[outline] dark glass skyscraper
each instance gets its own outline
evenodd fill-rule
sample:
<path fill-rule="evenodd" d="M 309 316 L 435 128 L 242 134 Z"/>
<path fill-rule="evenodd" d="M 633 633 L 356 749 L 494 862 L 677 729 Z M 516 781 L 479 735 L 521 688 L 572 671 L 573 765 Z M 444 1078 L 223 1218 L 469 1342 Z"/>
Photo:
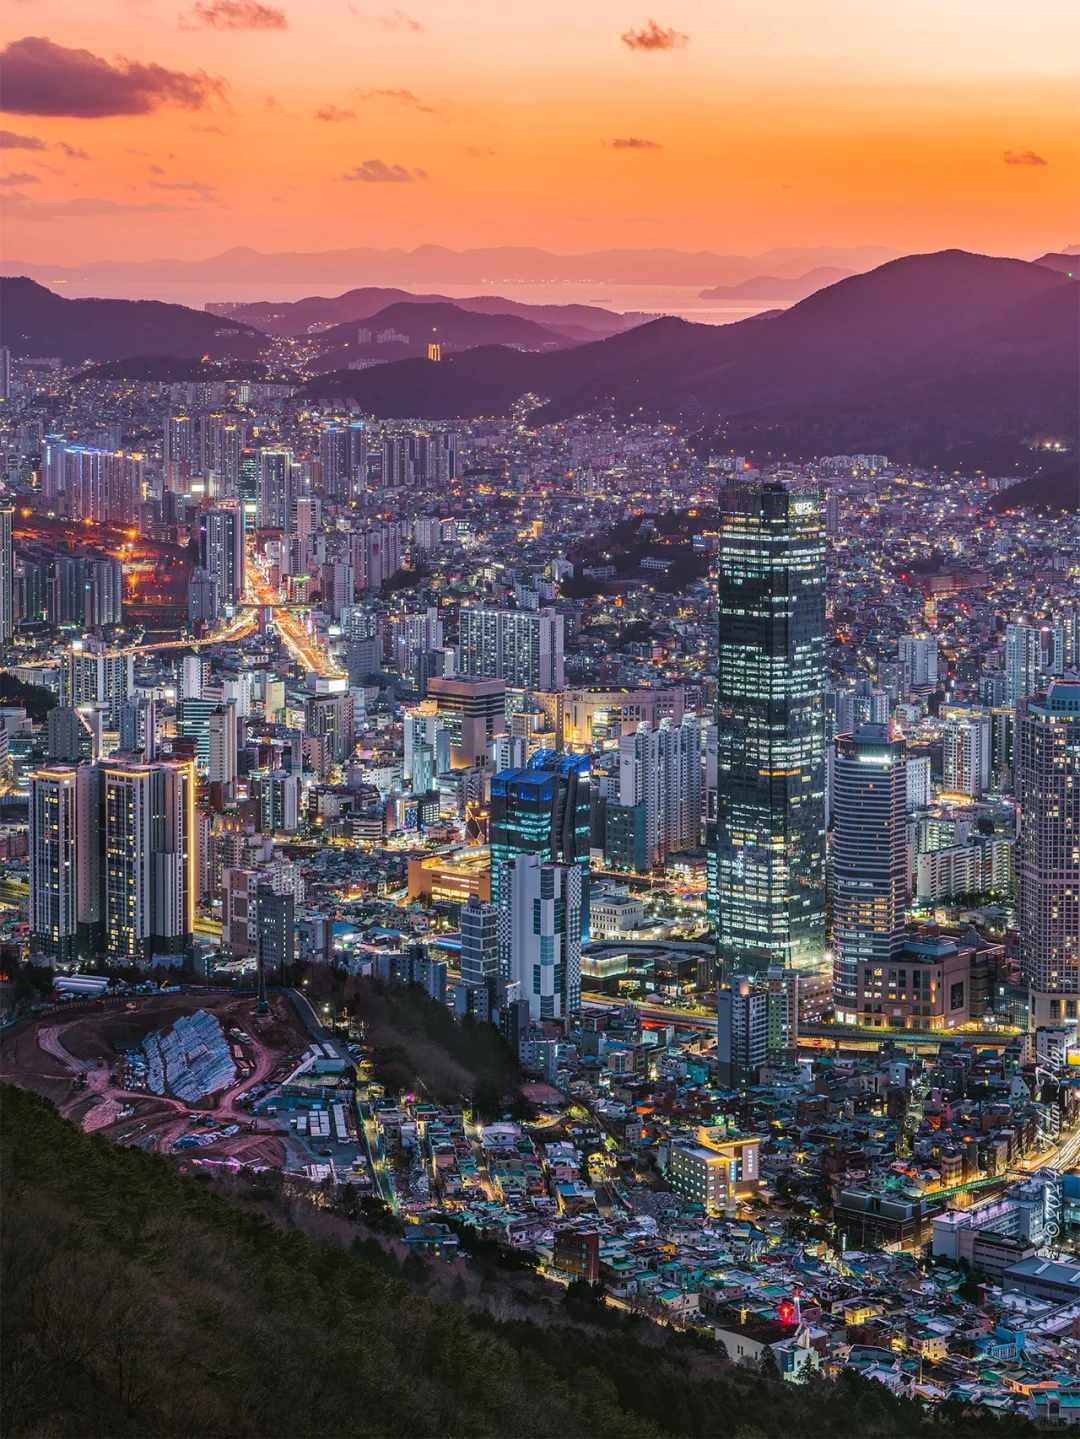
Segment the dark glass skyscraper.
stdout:
<path fill-rule="evenodd" d="M 821 489 L 771 483 L 734 485 L 722 495 L 718 565 L 719 601 L 717 832 L 715 898 L 719 960 L 728 976 L 783 964 L 805 967 L 822 963 L 825 940 L 825 777 L 824 738 L 825 640 L 825 515 Z"/>
<path fill-rule="evenodd" d="M 538 854 L 544 862 L 575 863 L 582 869 L 582 937 L 587 939 L 590 830 L 590 756 L 581 754 L 559 754 L 543 749 L 534 754 L 527 767 L 503 771 L 492 778 L 490 811 L 491 901 L 498 908 L 503 870 L 520 853 Z"/>

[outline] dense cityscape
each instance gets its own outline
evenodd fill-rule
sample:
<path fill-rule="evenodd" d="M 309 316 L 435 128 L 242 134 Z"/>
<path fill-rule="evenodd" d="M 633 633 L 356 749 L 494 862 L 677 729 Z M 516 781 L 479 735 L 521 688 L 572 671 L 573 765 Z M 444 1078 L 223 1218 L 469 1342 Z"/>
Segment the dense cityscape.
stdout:
<path fill-rule="evenodd" d="M 302 344 L 290 344 L 287 379 L 142 380 L 2 351 L 3 506 L 0 510 L 0 828 L 5 1080 L 45 1094 L 82 1129 L 229 1182 L 270 1176 L 297 1211 L 329 1211 L 463 1284 L 492 1250 L 570 1298 L 705 1338 L 733 1361 L 795 1384 L 854 1371 L 923 1406 L 983 1405 L 983 1413 L 1075 1423 L 1080 1357 L 1080 513 L 1008 506 L 1018 474 L 946 473 L 859 452 L 800 462 L 738 455 L 709 427 L 593 415 L 538 423 L 531 394 L 506 419 L 374 418 L 355 401 L 313 398 Z"/>

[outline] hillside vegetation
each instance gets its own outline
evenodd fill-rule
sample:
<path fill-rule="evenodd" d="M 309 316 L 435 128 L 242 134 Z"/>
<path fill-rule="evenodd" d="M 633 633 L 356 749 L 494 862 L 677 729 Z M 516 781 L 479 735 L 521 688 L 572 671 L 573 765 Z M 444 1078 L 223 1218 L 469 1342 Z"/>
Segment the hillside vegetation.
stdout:
<path fill-rule="evenodd" d="M 422 1287 L 335 1244 L 317 1246 L 297 1231 L 276 1226 L 247 1203 L 229 1201 L 206 1180 L 183 1177 L 169 1161 L 84 1135 L 39 1097 L 5 1086 L 0 1094 L 3 1283 L 0 1429 L 5 1436 L 387 1436 L 612 1436 L 729 1436 L 738 1439 L 802 1436 L 1017 1435 L 1037 1432 L 1025 1422 L 959 1412 L 932 1420 L 879 1385 L 855 1378 L 799 1388 L 721 1363 L 694 1341 L 649 1326 L 498 1323 L 487 1313 L 427 1295 Z"/>

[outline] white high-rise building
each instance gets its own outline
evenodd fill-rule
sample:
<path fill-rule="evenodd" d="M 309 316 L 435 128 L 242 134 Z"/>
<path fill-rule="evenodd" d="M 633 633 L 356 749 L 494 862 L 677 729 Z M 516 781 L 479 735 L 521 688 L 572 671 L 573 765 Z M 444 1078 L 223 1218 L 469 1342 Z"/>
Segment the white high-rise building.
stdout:
<path fill-rule="evenodd" d="M 110 653 L 102 642 L 76 640 L 61 660 L 61 696 L 67 706 L 74 709 L 94 709 L 106 712 L 110 725 L 118 723 L 119 710 L 134 692 L 134 660 L 132 654 Z"/>
<path fill-rule="evenodd" d="M 209 760 L 208 779 L 211 784 L 218 783 L 231 788 L 237 778 L 237 719 L 235 705 L 226 703 L 209 717 Z"/>
<path fill-rule="evenodd" d="M 901 668 L 901 680 L 905 699 L 908 694 L 932 692 L 936 687 L 939 675 L 938 648 L 936 636 L 901 636 L 898 642 L 898 657 Z"/>
<path fill-rule="evenodd" d="M 0 645 L 7 645 L 11 641 L 14 631 L 14 603 L 13 506 L 0 506 Z"/>
<path fill-rule="evenodd" d="M 564 617 L 552 608 L 507 610 L 465 605 L 461 611 L 459 630 L 460 669 L 462 674 L 504 679 L 508 687 L 540 691 L 562 690 L 565 686 L 564 655 Z"/>
<path fill-rule="evenodd" d="M 929 807 L 932 797 L 931 772 L 931 758 L 927 755 L 907 755 L 906 760 L 906 807 L 909 814 Z"/>
<path fill-rule="evenodd" d="M 948 793 L 966 795 L 978 800 L 989 788 L 993 771 L 992 717 L 987 711 L 951 709 L 947 714 L 943 728 L 943 788 Z"/>
<path fill-rule="evenodd" d="M 701 842 L 703 783 L 701 725 L 697 715 L 686 715 L 678 725 L 666 718 L 655 731 L 642 721 L 636 731 L 619 738 L 619 804 L 626 807 L 645 805 L 646 860 L 649 866 L 659 862 L 666 854 L 698 847 Z"/>
<path fill-rule="evenodd" d="M 544 862 L 537 854 L 520 854 L 503 869 L 500 887 L 500 971 L 504 978 L 519 985 L 521 997 L 529 1002 L 531 1020 L 564 1020 L 580 1009 L 582 874 L 580 866 Z"/>

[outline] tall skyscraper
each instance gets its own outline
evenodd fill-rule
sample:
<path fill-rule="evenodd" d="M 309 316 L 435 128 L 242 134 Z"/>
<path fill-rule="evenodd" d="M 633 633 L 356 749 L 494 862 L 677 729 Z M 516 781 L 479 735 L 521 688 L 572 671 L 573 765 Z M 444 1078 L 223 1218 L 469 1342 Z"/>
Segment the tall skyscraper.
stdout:
<path fill-rule="evenodd" d="M 505 980 L 519 984 L 521 997 L 528 1000 L 532 1021 L 563 1020 L 580 1009 L 581 946 L 583 915 L 582 871 L 578 865 L 544 862 L 537 853 L 520 853 L 505 867 L 499 905 L 500 971 Z"/>
<path fill-rule="evenodd" d="M 574 864 L 582 871 L 581 912 L 584 939 L 588 936 L 588 889 L 590 834 L 590 756 L 578 754 L 561 754 L 543 750 L 536 752 L 525 769 L 511 770 L 494 776 L 491 783 L 490 822 L 491 871 L 491 901 L 500 908 L 504 869 L 520 854 L 535 854 L 545 862 Z"/>
<path fill-rule="evenodd" d="M 841 1023 L 858 1023 L 858 967 L 861 960 L 887 964 L 903 947 L 908 875 L 906 835 L 906 771 L 904 742 L 887 726 L 868 725 L 837 739 L 833 795 L 833 892 L 834 1002 Z"/>
<path fill-rule="evenodd" d="M 224 605 L 233 605 L 242 601 L 244 594 L 245 574 L 244 527 L 239 505 L 218 507 L 202 512 L 199 522 L 200 568 L 216 578 L 219 602 Z"/>
<path fill-rule="evenodd" d="M 291 450 L 265 448 L 260 451 L 260 464 L 258 502 L 258 527 L 286 531 L 290 528 L 292 497 L 292 479 L 293 457 Z"/>
<path fill-rule="evenodd" d="M 102 643 L 95 641 L 75 641 L 61 658 L 61 699 L 71 708 L 99 709 L 106 713 L 110 724 L 117 724 L 120 708 L 128 699 L 134 689 L 134 662 L 132 654 L 110 653 Z"/>
<path fill-rule="evenodd" d="M 1080 680 L 1072 678 L 1053 682 L 1045 693 L 1020 700 L 1016 720 L 1016 788 L 1020 817 L 1020 832 L 1016 854 L 1019 894 L 1020 961 L 1030 986 L 1033 1025 L 1053 1025 L 1077 1020 L 1080 997 Z"/>
<path fill-rule="evenodd" d="M 825 548 L 823 498 L 818 488 L 765 483 L 731 485 L 720 517 L 717 741 L 718 793 L 715 913 L 718 918 L 718 956 L 728 974 L 756 971 L 775 964 L 809 966 L 821 963 L 825 941 L 825 768 L 824 739 L 825 641 Z"/>
<path fill-rule="evenodd" d="M 194 924 L 195 880 L 195 772 L 191 763 L 152 764 L 108 763 L 102 764 L 104 843 L 103 904 L 106 949 L 109 959 L 120 964 L 151 960 L 155 954 L 181 955 L 190 945 Z"/>
<path fill-rule="evenodd" d="M 31 953 L 49 954 L 60 966 L 72 963 L 76 959 L 78 866 L 77 857 L 77 769 L 58 765 L 37 770 L 29 778 L 29 916 Z"/>
<path fill-rule="evenodd" d="M 14 632 L 14 600 L 13 507 L 0 505 L 0 645 L 6 645 L 11 642 Z"/>

